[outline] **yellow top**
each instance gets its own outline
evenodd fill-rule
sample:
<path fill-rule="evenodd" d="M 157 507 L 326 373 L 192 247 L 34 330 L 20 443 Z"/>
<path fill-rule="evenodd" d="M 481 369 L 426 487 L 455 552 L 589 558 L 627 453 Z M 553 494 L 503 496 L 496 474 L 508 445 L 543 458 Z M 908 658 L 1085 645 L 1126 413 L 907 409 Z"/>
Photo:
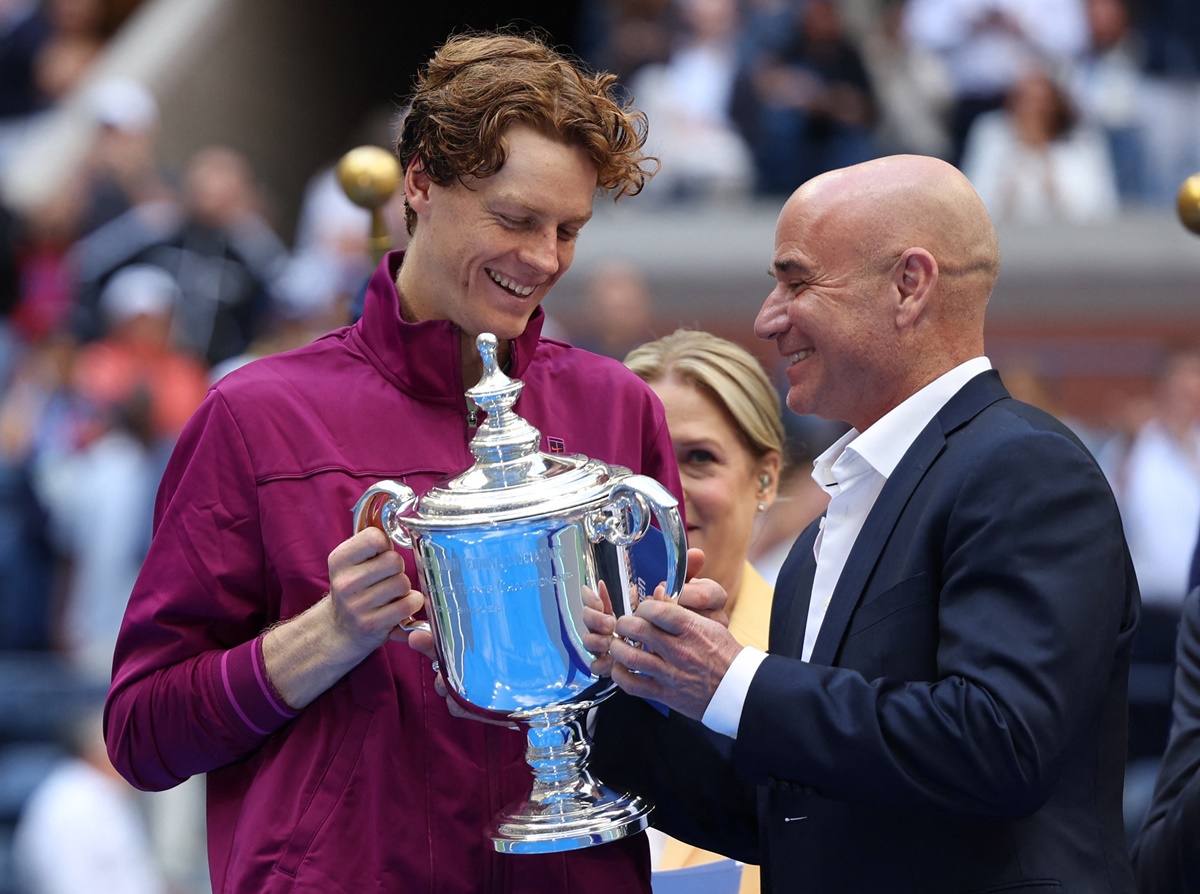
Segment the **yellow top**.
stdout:
<path fill-rule="evenodd" d="M 743 571 L 743 578 L 730 615 L 729 628 L 734 637 L 743 645 L 752 646 L 762 651 L 767 651 L 769 627 L 773 593 L 773 588 L 750 563 L 746 562 Z"/>
<path fill-rule="evenodd" d="M 744 566 L 742 582 L 730 615 L 729 628 L 739 643 L 766 651 L 773 589 L 748 561 Z M 699 865 L 724 859 L 722 855 L 707 851 L 668 837 L 657 869 L 661 871 Z M 739 894 L 757 894 L 760 890 L 760 873 L 758 865 L 746 864 L 742 873 Z"/>

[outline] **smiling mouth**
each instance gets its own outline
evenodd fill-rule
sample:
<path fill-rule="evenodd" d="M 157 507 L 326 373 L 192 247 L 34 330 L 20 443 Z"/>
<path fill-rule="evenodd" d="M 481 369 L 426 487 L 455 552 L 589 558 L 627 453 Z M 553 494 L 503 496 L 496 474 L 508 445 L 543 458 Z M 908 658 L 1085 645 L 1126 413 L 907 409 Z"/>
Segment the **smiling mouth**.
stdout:
<path fill-rule="evenodd" d="M 491 270 L 486 270 L 487 275 L 491 280 L 504 289 L 514 295 L 520 297 L 527 297 L 533 293 L 535 286 L 522 286 L 510 280 Z"/>
<path fill-rule="evenodd" d="M 798 363 L 815 353 L 815 349 L 806 349 L 785 355 L 789 365 Z"/>

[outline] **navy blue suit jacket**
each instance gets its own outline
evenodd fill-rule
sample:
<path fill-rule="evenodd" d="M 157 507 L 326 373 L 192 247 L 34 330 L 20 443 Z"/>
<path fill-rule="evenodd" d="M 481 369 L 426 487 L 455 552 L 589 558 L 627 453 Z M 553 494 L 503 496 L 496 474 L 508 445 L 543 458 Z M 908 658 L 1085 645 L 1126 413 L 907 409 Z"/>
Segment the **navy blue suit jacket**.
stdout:
<path fill-rule="evenodd" d="M 814 570 L 815 523 L 799 537 L 777 580 L 768 655 L 752 680 L 735 742 L 680 717 L 665 717 L 631 697 L 613 698 L 600 711 L 594 766 L 605 781 L 627 784 L 657 800 L 662 829 L 699 845 L 762 864 L 766 891 L 938 894 L 954 892 L 1134 892 L 1122 817 L 1130 645 L 1140 601 L 1115 502 L 1102 472 L 1075 436 L 1050 416 L 1009 396 L 995 372 L 972 378 L 923 431 L 887 481 L 858 538 L 828 608 L 809 664 L 800 660 Z M 630 729 L 646 746 L 629 748 Z"/>

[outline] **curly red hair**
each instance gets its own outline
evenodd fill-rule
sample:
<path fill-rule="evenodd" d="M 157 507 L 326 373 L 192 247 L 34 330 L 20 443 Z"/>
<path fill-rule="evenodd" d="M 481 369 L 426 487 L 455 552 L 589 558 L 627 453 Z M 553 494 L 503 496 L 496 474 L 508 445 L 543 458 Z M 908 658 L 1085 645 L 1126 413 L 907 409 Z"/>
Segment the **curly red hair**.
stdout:
<path fill-rule="evenodd" d="M 497 172 L 506 161 L 501 136 L 513 125 L 522 124 L 560 142 L 583 147 L 597 168 L 599 189 L 616 197 L 638 194 L 657 168 L 657 160 L 643 152 L 647 131 L 645 115 L 617 96 L 615 74 L 590 71 L 581 61 L 557 51 L 537 33 L 467 32 L 450 37 L 418 73 L 414 90 L 402 117 L 395 149 L 405 171 L 416 157 L 433 182 L 443 186 L 466 177 L 486 177 Z M 406 208 L 406 224 L 410 235 L 415 227 L 415 213 Z"/>

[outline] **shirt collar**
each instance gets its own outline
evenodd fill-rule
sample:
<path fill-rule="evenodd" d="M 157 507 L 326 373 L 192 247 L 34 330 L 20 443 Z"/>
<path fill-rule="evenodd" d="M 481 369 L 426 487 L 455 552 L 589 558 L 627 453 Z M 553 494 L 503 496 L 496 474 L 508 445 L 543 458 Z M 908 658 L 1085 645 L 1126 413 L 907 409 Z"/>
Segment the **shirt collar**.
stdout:
<path fill-rule="evenodd" d="M 856 458 L 860 458 L 886 479 L 892 473 L 919 434 L 938 412 L 971 378 L 992 368 L 989 358 L 981 356 L 965 362 L 945 373 L 896 406 L 863 432 L 852 429 L 814 460 L 813 479 L 824 488 L 836 482 L 845 482 L 843 471 L 855 474 Z"/>

